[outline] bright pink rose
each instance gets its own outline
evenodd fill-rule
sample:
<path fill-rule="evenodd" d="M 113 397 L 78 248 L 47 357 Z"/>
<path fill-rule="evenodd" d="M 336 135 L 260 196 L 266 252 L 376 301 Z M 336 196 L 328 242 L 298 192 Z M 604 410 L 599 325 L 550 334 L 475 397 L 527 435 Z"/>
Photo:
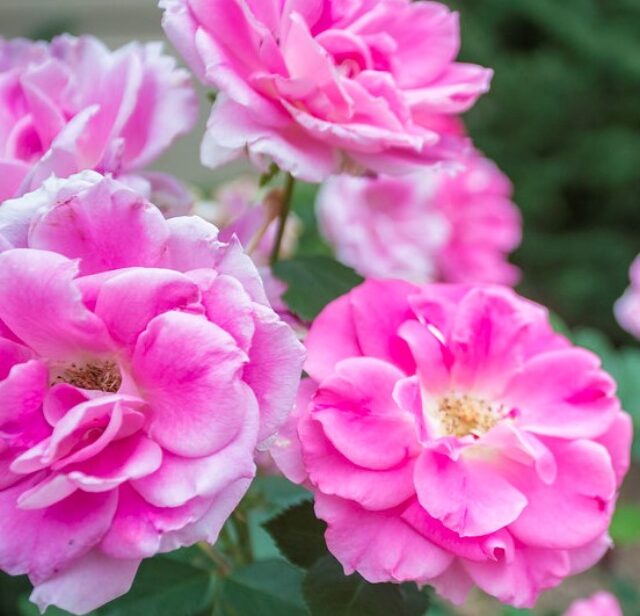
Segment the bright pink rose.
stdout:
<path fill-rule="evenodd" d="M 507 262 L 507 255 L 519 245 L 521 238 L 521 219 L 518 209 L 511 201 L 512 187 L 507 177 L 490 161 L 476 154 L 462 162 L 465 168 L 454 174 L 446 170 L 423 172 L 402 177 L 357 178 L 344 175 L 331 178 L 321 188 L 317 202 L 317 212 L 323 234 L 335 248 L 338 258 L 367 277 L 400 278 L 420 283 L 437 280 L 450 282 L 515 284 L 519 277 L 518 269 Z"/>
<path fill-rule="evenodd" d="M 444 596 L 460 604 L 474 584 L 508 604 L 532 607 L 541 591 L 556 586 L 567 576 L 592 566 L 611 545 L 607 533 L 619 485 L 630 464 L 631 418 L 620 410 L 613 380 L 601 370 L 598 358 L 551 331 L 546 310 L 505 288 L 452 285 L 415 286 L 401 281 L 368 282 L 329 305 L 314 323 L 306 340 L 309 355 L 305 368 L 311 378 L 302 385 L 295 420 L 281 432 L 271 451 L 282 469 L 293 481 L 304 482 L 315 492 L 317 515 L 329 524 L 325 540 L 348 574 L 356 570 L 371 582 L 414 582 L 433 585 Z"/>
<path fill-rule="evenodd" d="M 13 575 L 28 574 L 35 587 L 32 598 L 42 609 L 51 603 L 80 615 L 128 591 L 141 559 L 200 541 L 215 542 L 220 528 L 247 489 L 254 474 L 254 449 L 272 437 L 292 408 L 304 353 L 293 333 L 268 306 L 256 268 L 237 242 L 219 242 L 216 228 L 193 216 L 165 220 L 160 211 L 126 186 L 90 171 L 65 180 L 50 179 L 39 190 L 0 207 L 0 241 L 6 250 L 0 254 L 0 504 L 0 568 Z"/>
<path fill-rule="evenodd" d="M 165 10 L 164 29 L 202 81 L 221 90 L 209 122 L 202 150 L 202 163 L 215 167 L 241 156 L 247 149 L 254 162 L 264 168 L 271 159 L 298 178 L 313 182 L 321 181 L 335 171 L 353 167 L 399 172 L 445 159 L 466 146 L 466 140 L 443 132 L 442 116 L 455 115 L 469 109 L 480 95 L 488 90 L 492 72 L 474 65 L 455 62 L 460 43 L 458 16 L 440 3 L 403 0 L 287 0 L 159 0 Z"/>
<path fill-rule="evenodd" d="M 607 592 L 601 591 L 589 598 L 577 601 L 572 604 L 564 616 L 624 616 L 617 599 L 611 594 Z"/>
<path fill-rule="evenodd" d="M 616 318 L 621 326 L 627 331 L 635 337 L 640 339 L 640 256 L 633 263 L 630 269 L 630 274 L 631 284 L 622 297 L 616 302 L 614 310 Z"/>
<path fill-rule="evenodd" d="M 86 169 L 126 176 L 140 170 L 156 159 L 176 138 L 193 127 L 197 114 L 197 100 L 186 71 L 177 69 L 173 58 L 162 54 L 161 44 L 130 44 L 112 53 L 98 39 L 88 36 L 77 38 L 67 35 L 54 39 L 50 44 L 23 40 L 0 41 L 0 201 L 36 189 L 51 173 L 63 178 Z M 168 178 L 160 174 L 151 174 L 137 179 L 147 182 L 149 193 L 158 191 L 166 195 Z M 174 185 L 172 201 L 185 198 Z"/>

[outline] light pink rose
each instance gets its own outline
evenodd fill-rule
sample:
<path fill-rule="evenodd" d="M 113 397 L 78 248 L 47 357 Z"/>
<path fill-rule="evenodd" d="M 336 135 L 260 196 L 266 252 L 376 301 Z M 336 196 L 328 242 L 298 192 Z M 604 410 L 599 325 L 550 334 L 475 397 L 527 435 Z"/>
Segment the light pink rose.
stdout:
<path fill-rule="evenodd" d="M 630 276 L 631 284 L 622 297 L 615 303 L 614 312 L 619 324 L 627 331 L 635 337 L 640 339 L 640 257 L 637 257 L 630 268 Z"/>
<path fill-rule="evenodd" d="M 274 219 L 276 203 L 267 203 L 265 201 L 279 199 L 279 188 L 274 191 L 265 191 L 260 189 L 254 178 L 242 177 L 219 186 L 212 201 L 201 201 L 196 204 L 195 212 L 220 228 L 220 238 L 224 241 L 228 241 L 235 235 L 249 252 L 255 263 L 260 266 L 268 265 L 276 237 L 278 222 Z M 295 213 L 291 213 L 287 219 L 280 254 L 281 259 L 294 255 L 302 229 L 301 221 Z"/>
<path fill-rule="evenodd" d="M 440 3 L 403 0 L 287 0 L 159 0 L 165 10 L 164 25 L 167 34 L 202 81 L 221 91 L 212 111 L 202 149 L 202 163 L 215 168 L 248 152 L 255 163 L 265 168 L 270 160 L 299 178 L 314 182 L 321 181 L 337 170 L 354 167 L 400 173 L 427 163 L 442 161 L 466 146 L 466 140 L 442 131 L 442 116 L 456 115 L 470 108 L 481 94 L 488 90 L 492 72 L 475 65 L 454 62 L 460 47 L 458 16 Z"/>
<path fill-rule="evenodd" d="M 519 279 L 519 270 L 507 261 L 507 255 L 519 245 L 521 238 L 521 219 L 518 209 L 511 201 L 512 187 L 507 177 L 491 162 L 477 153 L 461 161 L 462 168 L 457 172 L 428 170 L 398 178 L 383 176 L 376 178 L 336 176 L 328 180 L 320 190 L 317 202 L 317 212 L 322 232 L 335 249 L 338 258 L 367 277 L 400 278 L 419 283 L 438 281 L 470 283 L 494 283 L 512 285 Z"/>
<path fill-rule="evenodd" d="M 175 59 L 163 54 L 160 43 L 139 44 L 133 43 L 111 53 L 99 40 L 89 36 L 77 38 L 65 34 L 48 43 L 0 39 L 0 202 L 37 188 L 51 173 L 63 178 L 88 168 L 129 178 L 155 160 L 176 138 L 192 128 L 196 120 L 198 103 L 186 71 L 176 68 Z M 137 179 L 147 181 L 149 194 L 159 192 L 167 195 L 168 178 L 160 173 Z M 171 190 L 173 207 L 180 207 L 185 194 L 174 185 Z"/>
<path fill-rule="evenodd" d="M 622 610 L 615 596 L 607 592 L 601 591 L 589 598 L 575 601 L 565 613 L 564 616 L 623 616 Z"/>
<path fill-rule="evenodd" d="M 142 559 L 203 540 L 214 543 L 223 523 L 244 494 L 254 475 L 254 450 L 269 441 L 293 407 L 304 352 L 290 328 L 280 320 L 267 303 L 258 272 L 237 241 L 220 242 L 216 228 L 193 216 L 165 220 L 159 210 L 126 186 L 90 171 L 64 180 L 50 179 L 37 191 L 4 203 L 0 211 L 0 332 L 0 519 L 0 568 L 12 575 L 28 574 L 35 587 L 32 599 L 42 608 L 52 604 L 81 615 L 127 591 Z"/>
<path fill-rule="evenodd" d="M 541 591 L 558 585 L 565 577 L 592 566 L 611 545 L 607 532 L 619 486 L 629 466 L 632 424 L 615 396 L 615 382 L 601 370 L 598 358 L 551 331 L 546 310 L 505 288 L 440 285 L 415 286 L 401 281 L 369 281 L 329 305 L 315 321 L 306 340 L 308 358 L 304 368 L 310 376 L 301 389 L 296 413 L 275 442 L 271 453 L 287 476 L 313 489 L 317 516 L 327 522 L 326 543 L 348 573 L 357 571 L 372 583 L 413 581 L 434 586 L 444 596 L 460 604 L 474 584 L 506 603 L 521 607 L 532 606 Z"/>

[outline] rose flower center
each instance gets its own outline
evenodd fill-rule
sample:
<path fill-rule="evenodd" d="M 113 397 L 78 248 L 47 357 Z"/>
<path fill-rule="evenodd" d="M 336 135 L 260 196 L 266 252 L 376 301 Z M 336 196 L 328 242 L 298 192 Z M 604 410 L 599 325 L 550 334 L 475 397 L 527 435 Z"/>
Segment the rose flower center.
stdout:
<path fill-rule="evenodd" d="M 100 391 L 108 393 L 115 393 L 119 390 L 122 383 L 122 377 L 119 369 L 116 363 L 112 361 L 101 361 L 99 360 L 80 365 L 73 363 L 55 377 L 52 384 L 62 383 L 66 383 L 82 389 Z"/>
<path fill-rule="evenodd" d="M 469 435 L 482 435 L 495 426 L 502 417 L 500 411 L 484 400 L 465 395 L 459 396 L 451 395 L 440 399 L 438 408 L 440 425 L 443 432 L 449 436 L 463 437 Z"/>

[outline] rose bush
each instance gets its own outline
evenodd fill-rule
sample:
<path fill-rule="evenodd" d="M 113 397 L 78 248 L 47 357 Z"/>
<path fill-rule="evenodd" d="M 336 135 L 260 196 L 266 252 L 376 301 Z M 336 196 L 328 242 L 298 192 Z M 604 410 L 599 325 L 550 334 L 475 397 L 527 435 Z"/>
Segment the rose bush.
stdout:
<path fill-rule="evenodd" d="M 309 181 L 322 181 L 335 171 L 356 168 L 401 172 L 448 158 L 467 147 L 466 140 L 448 132 L 446 117 L 466 111 L 489 86 L 492 71 L 473 65 L 454 62 L 460 45 L 457 15 L 438 2 L 413 3 L 408 0 L 359 0 L 347 3 L 334 0 L 320 0 L 311 2 L 266 0 L 162 0 L 165 31 L 202 81 L 220 90 L 210 118 L 201 153 L 203 163 L 214 168 L 248 152 L 253 162 L 263 168 L 270 159 L 297 177 Z"/>
<path fill-rule="evenodd" d="M 310 377 L 301 389 L 297 410 L 273 447 L 272 454 L 289 479 L 306 484 L 314 493 L 316 514 L 328 524 L 326 543 L 348 574 L 356 571 L 371 583 L 413 581 L 434 586 L 439 593 L 460 604 L 474 584 L 503 602 L 519 606 L 532 606 L 542 591 L 556 586 L 566 577 L 594 565 L 610 546 L 608 530 L 618 488 L 629 466 L 631 423 L 615 396 L 615 384 L 592 353 L 574 346 L 551 329 L 545 310 L 504 288 L 451 285 L 416 286 L 400 281 L 369 281 L 329 305 L 312 326 L 306 341 L 309 356 L 304 368 Z"/>
<path fill-rule="evenodd" d="M 125 185 L 90 171 L 64 180 L 50 179 L 40 189 L 0 206 L 0 436 L 0 510 L 5 530 L 0 535 L 0 568 L 13 575 L 27 574 L 35 587 L 32 598 L 43 609 L 51 603 L 80 615 L 128 591 L 142 559 L 200 541 L 215 542 L 223 523 L 245 493 L 255 473 L 254 451 L 275 433 L 292 407 L 304 352 L 292 332 L 269 307 L 256 268 L 236 241 L 220 242 L 216 228 L 196 218 L 181 217 L 165 220 L 159 210 Z"/>

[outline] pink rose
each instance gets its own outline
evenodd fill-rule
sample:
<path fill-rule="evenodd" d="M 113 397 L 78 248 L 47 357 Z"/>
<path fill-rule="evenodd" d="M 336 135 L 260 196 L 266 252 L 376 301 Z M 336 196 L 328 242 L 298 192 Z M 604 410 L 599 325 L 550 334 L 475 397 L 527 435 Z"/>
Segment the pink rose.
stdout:
<path fill-rule="evenodd" d="M 260 266 L 266 266 L 269 262 L 271 252 L 274 246 L 278 223 L 275 219 L 277 215 L 276 207 L 280 204 L 274 201 L 281 198 L 279 188 L 265 192 L 260 190 L 256 181 L 249 177 L 242 177 L 219 187 L 212 201 L 201 201 L 196 204 L 196 213 L 217 226 L 220 230 L 220 238 L 224 241 L 228 241 L 235 235 L 250 254 L 255 263 Z M 295 213 L 290 213 L 285 226 L 285 231 L 280 252 L 281 259 L 292 256 L 298 246 L 298 239 L 302 231 L 301 221 Z"/>
<path fill-rule="evenodd" d="M 370 582 L 414 582 L 433 585 L 442 595 L 459 604 L 474 584 L 508 604 L 532 607 L 541 591 L 558 585 L 567 576 L 592 566 L 611 545 L 607 532 L 620 483 L 630 464 L 631 423 L 615 396 L 615 382 L 601 370 L 598 358 L 551 331 L 546 310 L 505 288 L 452 285 L 415 286 L 401 281 L 369 281 L 329 305 L 313 324 L 306 341 L 308 356 L 305 369 L 311 378 L 303 383 L 294 419 L 277 438 L 271 453 L 287 476 L 313 489 L 317 515 L 328 523 L 326 542 L 348 574 L 356 570 Z"/>
<path fill-rule="evenodd" d="M 518 269 L 507 261 L 507 255 L 519 245 L 521 238 L 521 219 L 518 209 L 511 201 L 512 187 L 506 176 L 491 162 L 477 153 L 461 162 L 465 166 L 453 175 L 449 170 L 427 171 L 402 177 L 357 178 L 344 175 L 331 178 L 321 188 L 317 202 L 317 212 L 323 234 L 335 248 L 339 259 L 368 277 L 399 278 L 421 283 L 437 280 L 450 282 L 515 284 L 519 277 Z"/>
<path fill-rule="evenodd" d="M 65 34 L 49 43 L 0 39 L 0 202 L 37 188 L 51 173 L 63 178 L 86 169 L 126 176 L 137 173 L 152 162 L 179 136 L 190 130 L 196 121 L 198 103 L 186 71 L 176 68 L 175 60 L 163 54 L 159 42 L 142 45 L 133 43 L 111 53 L 99 40 L 89 36 L 77 38 Z M 152 174 L 139 180 L 147 182 L 150 195 L 156 189 L 166 194 L 167 178 L 161 174 Z M 184 199 L 184 192 L 173 186 L 174 199 Z"/>
<path fill-rule="evenodd" d="M 564 616 L 623 616 L 623 613 L 616 598 L 611 593 L 601 591 L 595 594 L 590 598 L 577 601 L 572 604 Z"/>
<path fill-rule="evenodd" d="M 640 339 L 640 257 L 637 257 L 630 268 L 630 276 L 631 284 L 622 297 L 615 304 L 614 312 L 619 324 L 627 331 L 635 337 Z"/>
<path fill-rule="evenodd" d="M 0 207 L 0 322 L 0 514 L 4 529 L 0 536 L 0 568 L 12 575 L 28 574 L 35 587 L 32 599 L 43 609 L 51 603 L 80 615 L 128 591 L 141 559 L 200 541 L 214 542 L 223 523 L 242 497 L 255 474 L 254 450 L 272 437 L 292 408 L 304 354 L 291 329 L 269 308 L 257 270 L 236 241 L 221 243 L 215 227 L 193 216 L 165 220 L 159 210 L 123 184 L 90 171 L 65 180 L 49 179 L 41 189 Z"/>
<path fill-rule="evenodd" d="M 454 62 L 460 46 L 458 16 L 440 3 L 403 0 L 308 1 L 254 0 L 159 0 L 165 10 L 164 25 L 167 34 L 203 82 L 220 90 L 202 147 L 202 163 L 215 168 L 248 152 L 255 163 L 265 167 L 270 160 L 299 178 L 317 183 L 336 171 L 354 167 L 400 173 L 426 163 L 439 162 L 466 147 L 466 141 L 443 130 L 442 116 L 456 115 L 470 108 L 481 94 L 488 90 L 492 72 L 475 65 Z"/>

